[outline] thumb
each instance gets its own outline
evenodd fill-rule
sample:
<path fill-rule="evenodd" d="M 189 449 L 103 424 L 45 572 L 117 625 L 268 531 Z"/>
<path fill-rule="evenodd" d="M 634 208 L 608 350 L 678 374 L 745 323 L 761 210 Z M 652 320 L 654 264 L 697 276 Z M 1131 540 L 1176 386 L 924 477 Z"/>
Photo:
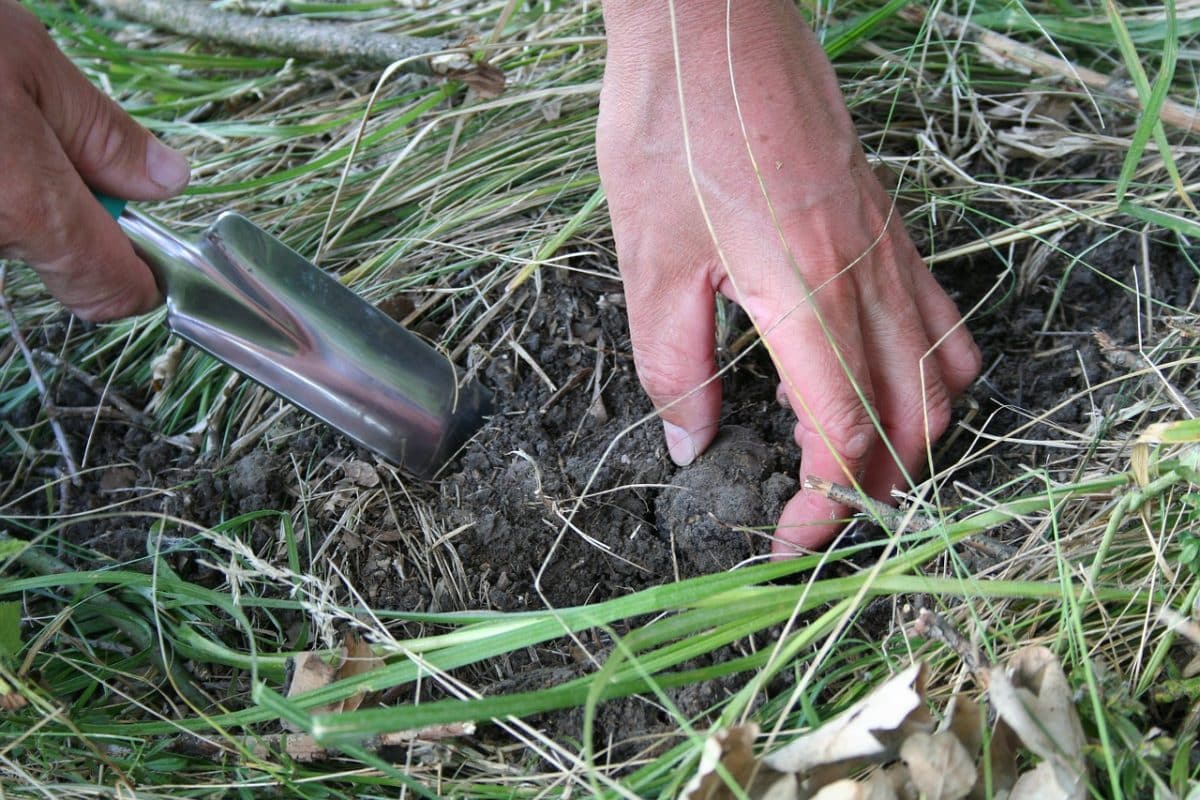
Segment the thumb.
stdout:
<path fill-rule="evenodd" d="M 94 189 L 125 199 L 144 200 L 164 199 L 179 193 L 189 182 L 190 168 L 184 156 L 161 142 L 132 118 L 115 102 L 100 91 L 58 50 L 54 49 L 47 56 L 48 64 L 35 79 L 39 90 L 36 95 L 43 115 L 58 138 L 64 152 L 87 184 Z"/>
<path fill-rule="evenodd" d="M 715 346 L 714 293 L 702 280 L 692 287 L 667 285 L 670 281 L 660 282 L 654 287 L 644 287 L 637 282 L 626 280 L 626 293 L 633 354 L 640 381 L 662 417 L 668 450 L 675 464 L 686 466 L 705 450 L 717 433 L 721 398 L 720 382 L 715 378 Z"/>

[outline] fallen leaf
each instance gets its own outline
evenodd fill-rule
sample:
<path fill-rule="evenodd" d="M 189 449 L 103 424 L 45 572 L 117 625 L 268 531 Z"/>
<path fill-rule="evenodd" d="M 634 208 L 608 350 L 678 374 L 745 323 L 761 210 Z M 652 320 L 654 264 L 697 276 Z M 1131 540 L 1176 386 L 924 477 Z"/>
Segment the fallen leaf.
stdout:
<path fill-rule="evenodd" d="M 495 98 L 502 93 L 506 83 L 506 77 L 502 70 L 486 61 L 474 61 L 467 53 L 448 53 L 434 56 L 430 60 L 430 65 L 433 72 L 451 79 L 461 80 L 477 92 L 480 97 L 486 99 Z"/>
<path fill-rule="evenodd" d="M 346 658 L 338 670 L 335 678 L 339 680 L 367 673 L 380 668 L 384 665 L 384 661 L 373 653 L 371 645 L 350 632 L 345 638 Z M 347 711 L 353 711 L 360 707 L 366 695 L 365 690 L 361 690 L 342 701 L 340 710 Z"/>
<path fill-rule="evenodd" d="M 812 800 L 899 800 L 899 796 L 893 786 L 890 778 L 884 771 L 878 771 L 865 782 L 848 779 L 842 779 L 821 788 L 816 794 L 812 796 Z"/>
<path fill-rule="evenodd" d="M 0 678 L 0 711 L 10 712 L 14 712 L 26 706 L 28 702 L 24 695 L 19 692 L 17 688 L 11 685 L 2 678 Z"/>
<path fill-rule="evenodd" d="M 823 787 L 813 796 L 811 800 L 867 800 L 869 790 L 867 785 L 850 779 L 841 779 Z"/>
<path fill-rule="evenodd" d="M 761 764 L 753 753 L 753 744 L 759 732 L 758 725 L 750 723 L 716 731 L 705 741 L 696 775 L 683 788 L 679 796 L 685 800 L 731 800 L 744 796 L 754 800 L 795 800 L 798 796 L 798 783 L 795 775 L 782 774 Z M 718 770 L 718 765 L 722 766 L 729 779 Z M 736 783 L 737 789 L 732 788 L 730 781 Z"/>
<path fill-rule="evenodd" d="M 342 647 L 333 664 L 328 659 L 327 653 L 307 652 L 298 654 L 292 658 L 293 667 L 291 680 L 286 695 L 289 699 L 326 686 L 334 681 L 339 669 L 346 659 L 346 648 Z M 309 709 L 311 714 L 335 712 L 341 704 L 340 702 Z M 296 730 L 285 721 L 284 726 L 292 730 Z"/>
<path fill-rule="evenodd" d="M 960 800 L 969 794 L 976 781 L 977 773 L 974 761 L 961 741 L 951 731 L 942 731 L 931 735 L 920 732 L 910 735 L 900 747 L 900 757 L 907 766 L 911 778 L 924 800 Z"/>
<path fill-rule="evenodd" d="M 341 466 L 345 479 L 354 485 L 365 488 L 372 488 L 378 486 L 380 482 L 379 474 L 373 465 L 361 460 L 346 460 Z"/>
<path fill-rule="evenodd" d="M 976 761 L 982 751 L 982 738 L 983 712 L 980 703 L 962 694 L 955 694 L 947 707 L 946 716 L 938 731 L 950 731 L 964 747 L 971 760 Z"/>
<path fill-rule="evenodd" d="M 502 70 L 487 62 L 478 62 L 473 69 L 453 76 L 459 78 L 476 91 L 481 98 L 490 99 L 500 96 L 503 92 L 506 84 L 506 77 Z"/>
<path fill-rule="evenodd" d="M 1003 720 L 998 720 L 989 739 L 987 755 L 993 793 L 1008 792 L 1014 787 L 1019 777 L 1017 754 L 1019 743 L 1015 733 Z M 985 796 L 981 785 L 977 790 L 980 797 Z"/>
<path fill-rule="evenodd" d="M 1061 784 L 1053 764 L 1049 761 L 1043 761 L 1033 769 L 1025 772 L 1020 776 L 1009 795 L 1009 800 L 1065 800 L 1069 798 L 1086 795 L 1073 795 Z"/>
<path fill-rule="evenodd" d="M 182 339 L 174 339 L 172 344 L 165 350 L 154 357 L 151 363 L 151 389 L 156 394 L 161 393 L 167 384 L 174 378 L 186 347 L 186 342 Z"/>
<path fill-rule="evenodd" d="M 989 669 L 989 697 L 1000 718 L 1010 727 L 1024 746 L 1049 763 L 1062 797 L 1082 800 L 1087 794 L 1086 764 L 1083 757 L 1084 735 L 1074 705 L 1070 686 L 1058 660 L 1051 651 L 1043 647 L 1025 647 L 1010 659 L 1007 667 L 994 666 Z"/>
<path fill-rule="evenodd" d="M 1191 678 L 1200 675 L 1200 653 L 1189 662 L 1189 663 L 1185 665 L 1182 671 L 1182 676 L 1185 678 Z"/>
<path fill-rule="evenodd" d="M 929 714 L 925 704 L 925 665 L 918 663 L 897 674 L 841 714 L 765 758 L 763 762 L 776 771 L 805 773 L 816 767 L 844 762 L 867 761 L 882 762 L 895 757 L 901 740 L 908 731 L 930 728 Z"/>

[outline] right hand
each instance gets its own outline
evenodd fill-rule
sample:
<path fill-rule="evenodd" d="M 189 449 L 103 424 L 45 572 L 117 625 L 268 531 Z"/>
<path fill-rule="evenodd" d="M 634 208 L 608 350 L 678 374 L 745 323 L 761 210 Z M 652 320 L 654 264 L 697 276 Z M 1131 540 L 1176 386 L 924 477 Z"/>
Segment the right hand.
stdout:
<path fill-rule="evenodd" d="M 979 374 L 980 356 L 954 304 L 928 271 L 863 153 L 831 65 L 792 0 L 726 3 L 721 0 L 695 0 L 679 18 L 677 54 L 666 0 L 607 1 L 608 55 L 597 130 L 598 163 L 609 206 L 628 310 L 633 355 L 640 379 L 662 416 L 668 450 L 678 464 L 687 465 L 713 441 L 720 421 L 721 383 L 714 380 L 714 296 L 719 293 L 740 304 L 763 333 L 781 381 L 780 393 L 797 413 L 794 437 L 802 452 L 799 476 L 860 485 L 869 494 L 888 501 L 892 487 L 905 488 L 926 462 L 928 448 L 950 422 L 951 401 Z M 846 510 L 812 490 L 802 490 L 783 508 L 773 545 L 779 555 L 823 547 L 837 534 Z"/>
<path fill-rule="evenodd" d="M 51 294 L 84 320 L 102 321 L 147 311 L 162 302 L 154 279 L 116 223 L 98 203 L 89 188 L 128 200 L 161 200 L 176 195 L 188 184 L 189 166 L 183 156 L 157 140 L 87 80 L 55 45 L 37 18 L 13 0 L 0 0 L 0 181 L 0 256 L 25 261 L 33 267 Z"/>

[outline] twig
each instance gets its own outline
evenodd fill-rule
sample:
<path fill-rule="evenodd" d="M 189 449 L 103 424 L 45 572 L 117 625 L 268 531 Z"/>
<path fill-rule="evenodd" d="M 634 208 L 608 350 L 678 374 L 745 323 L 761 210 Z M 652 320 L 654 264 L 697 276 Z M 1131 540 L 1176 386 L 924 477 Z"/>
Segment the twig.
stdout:
<path fill-rule="evenodd" d="M 47 351 L 41 349 L 33 351 L 34 355 L 56 369 L 64 370 L 74 378 L 85 384 L 102 402 L 106 402 L 123 414 L 131 421 L 138 425 L 145 427 L 149 427 L 153 424 L 148 417 L 94 376 L 78 367 Z"/>
<path fill-rule="evenodd" d="M 1117 345 L 1106 332 L 1096 329 L 1093 334 L 1102 353 L 1108 361 L 1118 367 L 1132 371 L 1146 371 L 1158 377 L 1169 395 L 1190 418 L 1200 417 L 1200 408 L 1192 401 L 1165 376 L 1158 367 L 1133 348 Z"/>
<path fill-rule="evenodd" d="M 892 529 L 925 530 L 934 526 L 936 521 L 924 515 L 901 509 L 897 509 L 848 487 L 810 475 L 804 478 L 804 488 L 821 493 L 830 500 L 853 508 Z"/>
<path fill-rule="evenodd" d="M 941 615 L 924 608 L 916 609 L 907 604 L 900 610 L 903 617 L 909 620 L 907 631 L 912 635 L 935 640 L 943 643 L 955 652 L 967 668 L 986 689 L 988 679 L 987 672 L 989 662 L 976 646 L 971 643 L 948 621 Z"/>
<path fill-rule="evenodd" d="M 417 37 L 364 30 L 345 24 L 328 22 L 316 23 L 303 18 L 281 17 L 255 17 L 218 11 L 194 0 L 90 0 L 93 4 L 144 24 L 203 41 L 212 42 L 299 59 L 333 61 L 365 69 L 378 69 L 397 62 L 405 62 L 410 71 L 431 72 L 426 56 L 454 48 L 454 42 L 434 37 Z"/>
<path fill-rule="evenodd" d="M 1023 68 L 1042 75 L 1059 77 L 1071 81 L 1076 81 L 1111 99 L 1127 103 L 1141 110 L 1142 98 L 1130 83 L 1048 54 L 1004 35 L 993 32 L 966 19 L 940 11 L 935 17 L 975 43 L 982 52 L 1003 64 Z M 1200 133 L 1200 113 L 1188 105 L 1167 97 L 1163 102 L 1158 115 L 1162 122 L 1192 133 Z M 900 13 L 911 20 L 920 23 L 926 14 L 916 6 L 911 6 Z"/>
<path fill-rule="evenodd" d="M 275 751 L 282 751 L 298 762 L 309 763 L 337 757 L 339 751 L 324 747 L 309 733 L 259 735 L 226 742 L 202 739 L 191 735 L 180 736 L 169 748 L 172 752 L 220 761 L 232 755 L 245 762 L 256 761 L 271 757 Z M 476 728 L 473 722 L 462 722 L 436 725 L 416 730 L 371 736 L 363 744 L 368 750 L 380 753 L 393 749 L 432 745 L 440 741 L 474 735 Z"/>
<path fill-rule="evenodd" d="M 77 464 L 64 431 L 57 417 L 56 408 L 10 304 L 6 292 L 7 264 L 0 262 L 0 308 L 7 319 L 13 340 L 21 351 L 30 372 L 31 377 L 41 396 L 47 419 L 53 432 L 66 467 L 66 471 L 72 485 L 77 486 L 81 485 Z"/>

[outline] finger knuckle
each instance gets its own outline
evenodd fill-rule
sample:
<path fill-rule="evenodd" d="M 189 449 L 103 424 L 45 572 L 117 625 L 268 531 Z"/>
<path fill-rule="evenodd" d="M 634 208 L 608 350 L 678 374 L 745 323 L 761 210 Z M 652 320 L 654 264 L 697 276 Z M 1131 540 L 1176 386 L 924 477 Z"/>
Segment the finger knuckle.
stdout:
<path fill-rule="evenodd" d="M 952 416 L 952 402 L 949 389 L 941 379 L 928 382 L 923 391 L 915 394 L 908 402 L 901 405 L 899 414 L 893 422 L 898 425 L 923 428 L 929 441 L 937 440 L 948 427 Z"/>
<path fill-rule="evenodd" d="M 815 420 L 813 428 L 821 433 L 837 453 L 853 458 L 859 458 L 865 455 L 865 448 L 876 435 L 875 427 L 868 409 L 859 397 L 852 397 L 829 403 L 824 408 L 814 409 Z"/>
<path fill-rule="evenodd" d="M 698 388 L 695 361 L 676 348 L 659 341 L 634 342 L 635 361 L 640 382 L 654 403 L 659 406 L 672 402 Z"/>
<path fill-rule="evenodd" d="M 98 93 L 88 93 L 80 109 L 80 130 L 84 136 L 83 145 L 79 152 L 79 169 L 88 174 L 100 173 L 119 167 L 126 162 L 127 152 L 130 144 L 128 135 L 121 125 L 117 124 L 109 100 Z"/>

